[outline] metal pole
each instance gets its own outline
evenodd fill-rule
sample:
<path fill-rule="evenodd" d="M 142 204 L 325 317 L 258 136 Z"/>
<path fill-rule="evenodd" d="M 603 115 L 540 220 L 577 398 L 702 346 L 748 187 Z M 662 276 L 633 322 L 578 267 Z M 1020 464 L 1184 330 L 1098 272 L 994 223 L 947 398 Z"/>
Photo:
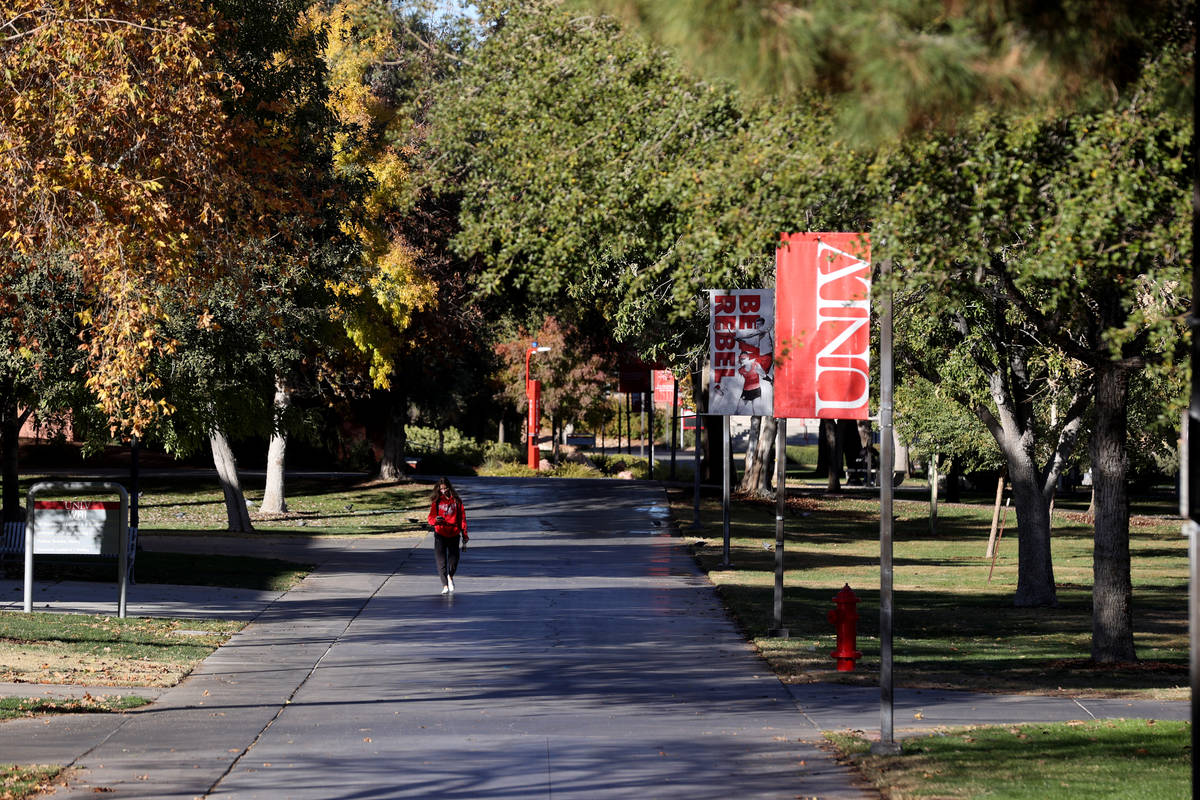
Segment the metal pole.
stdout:
<path fill-rule="evenodd" d="M 694 516 L 691 528 L 695 530 L 702 528 L 700 515 L 701 505 L 701 469 L 702 465 L 701 452 L 701 418 L 697 407 L 697 413 L 693 416 L 694 422 Z"/>
<path fill-rule="evenodd" d="M 139 496 L 140 492 L 139 483 L 139 462 L 140 440 L 136 434 L 131 436 L 131 466 L 129 500 L 129 526 L 135 529 L 139 527 Z"/>
<path fill-rule="evenodd" d="M 723 496 L 723 560 L 722 565 L 727 567 L 731 565 L 730 554 L 730 524 L 731 520 L 730 497 L 730 485 L 731 481 L 730 470 L 730 461 L 731 457 L 730 446 L 730 416 L 722 416 L 723 461 L 722 472 L 723 480 L 722 484 Z"/>
<path fill-rule="evenodd" d="M 679 445 L 678 432 L 679 419 L 678 410 L 678 378 L 673 376 L 673 396 L 672 400 L 671 447 L 670 478 L 671 482 L 676 480 L 676 451 Z"/>
<path fill-rule="evenodd" d="M 901 746 L 894 740 L 893 719 L 894 706 L 893 687 L 893 551 L 894 450 L 893 427 L 893 356 L 892 293 L 889 285 L 891 268 L 890 259 L 884 259 L 880 264 L 880 277 L 884 286 L 881 299 L 880 328 L 880 411 L 881 433 L 880 497 L 880 659 L 881 717 L 880 739 L 871 748 L 875 754 L 898 754 Z"/>
<path fill-rule="evenodd" d="M 647 437 L 648 432 L 649 477 L 653 479 L 654 457 L 654 425 L 653 402 L 653 392 L 642 392 L 642 410 L 640 414 L 640 421 L 643 443 Z M 639 458 L 644 456 L 642 449 L 646 446 L 642 444 L 639 451 Z M 649 424 L 647 429 L 647 416 Z"/>
<path fill-rule="evenodd" d="M 1196 163 L 1200 155 L 1200 146 L 1193 135 L 1192 144 L 1193 155 L 1192 270 L 1192 309 L 1188 319 L 1191 330 L 1191 348 L 1190 357 L 1192 372 L 1188 425 L 1184 459 L 1188 462 L 1186 524 L 1189 530 L 1189 623 L 1191 707 L 1192 786 L 1200 785 L 1200 775 L 1195 754 L 1200 743 L 1196 722 L 1200 705 L 1200 596 L 1200 546 L 1196 541 L 1200 533 L 1200 506 L 1200 455 L 1197 451 L 1200 447 L 1200 273 L 1195 268 L 1194 244 L 1200 237 L 1200 164 Z M 1200 97 L 1193 96 L 1193 127 L 1200 114 Z M 1193 57 L 1193 82 L 1200 78 L 1200 65 Z M 1181 490 L 1185 483 L 1181 475 Z"/>
<path fill-rule="evenodd" d="M 789 638 L 789 632 L 783 625 L 784 555 L 784 524 L 787 494 L 786 479 L 786 442 L 787 418 L 781 418 L 777 420 L 776 445 L 776 527 L 774 609 L 773 628 L 768 631 L 768 636 L 779 638 Z"/>
<path fill-rule="evenodd" d="M 1198 775 L 1195 756 L 1195 748 L 1200 741 L 1195 731 L 1195 723 L 1200 706 L 1200 628 L 1200 571 L 1197 566 L 1200 561 L 1200 525 L 1189 519 L 1184 524 L 1189 536 L 1188 546 L 1190 571 L 1189 602 L 1190 673 L 1191 693 L 1192 744 L 1193 748 L 1192 769 L 1192 785 L 1197 786 Z"/>
<path fill-rule="evenodd" d="M 626 391 L 626 455 L 632 455 L 632 394 Z"/>

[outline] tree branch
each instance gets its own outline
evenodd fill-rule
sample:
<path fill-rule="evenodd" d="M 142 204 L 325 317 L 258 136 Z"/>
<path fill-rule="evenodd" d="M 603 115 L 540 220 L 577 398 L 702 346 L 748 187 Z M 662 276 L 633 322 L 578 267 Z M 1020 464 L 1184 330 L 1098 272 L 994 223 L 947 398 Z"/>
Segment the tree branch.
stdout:
<path fill-rule="evenodd" d="M 997 258 L 993 256 L 993 270 L 1003 285 L 1008 298 L 1033 325 L 1040 335 L 1057 345 L 1068 355 L 1087 364 L 1094 364 L 1095 354 L 1090 347 L 1076 341 L 1064 332 L 1057 319 L 1051 319 L 1034 306 L 1020 289 L 1016 285 L 1011 273 L 1001 264 L 997 265 Z"/>
<path fill-rule="evenodd" d="M 1059 435 L 1059 439 L 1050 464 L 1046 471 L 1041 494 L 1048 500 L 1052 496 L 1059 477 L 1075 447 L 1084 414 L 1091 402 L 1092 396 L 1090 378 L 1078 387 L 1070 405 L 1065 413 L 1066 421 Z"/>

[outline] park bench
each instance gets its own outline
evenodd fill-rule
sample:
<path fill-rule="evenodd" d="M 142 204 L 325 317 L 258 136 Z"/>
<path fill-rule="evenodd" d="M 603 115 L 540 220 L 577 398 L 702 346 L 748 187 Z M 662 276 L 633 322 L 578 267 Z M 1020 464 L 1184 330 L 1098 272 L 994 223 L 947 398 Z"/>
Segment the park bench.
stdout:
<path fill-rule="evenodd" d="M 572 446 L 590 448 L 595 446 L 596 438 L 595 434 L 569 434 L 566 438 L 566 444 Z"/>

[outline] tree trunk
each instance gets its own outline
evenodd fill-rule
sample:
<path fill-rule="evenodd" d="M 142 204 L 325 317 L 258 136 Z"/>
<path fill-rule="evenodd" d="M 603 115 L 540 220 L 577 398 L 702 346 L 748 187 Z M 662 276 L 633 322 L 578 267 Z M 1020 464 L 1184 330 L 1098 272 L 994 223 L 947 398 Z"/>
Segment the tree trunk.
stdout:
<path fill-rule="evenodd" d="M 1126 438 L 1129 368 L 1120 364 L 1106 363 L 1098 366 L 1096 373 L 1095 405 L 1096 419 L 1091 442 L 1091 455 L 1095 511 L 1094 534 L 1093 632 L 1092 657 L 1095 662 L 1105 663 L 1136 661 L 1133 639 L 1131 568 L 1129 541 L 1129 507 L 1126 483 L 1128 464 Z"/>
<path fill-rule="evenodd" d="M 735 487 L 737 491 L 751 491 L 750 482 L 750 475 L 755 469 L 755 461 L 757 457 L 757 445 L 762 425 L 762 415 L 751 416 L 749 429 L 747 437 L 747 443 L 743 465 L 744 471 L 742 481 Z"/>
<path fill-rule="evenodd" d="M 1051 554 L 1049 506 L 1050 494 L 1062 462 L 1056 459 L 1044 473 L 1037 465 L 1037 440 L 1031 405 L 1014 401 L 1006 385 L 1005 375 L 994 371 L 989 377 L 997 415 L 984 405 L 975 406 L 973 410 L 988 428 L 1004 456 L 1017 519 L 1018 547 L 1018 582 L 1013 604 L 1019 607 L 1058 606 Z M 1062 446 L 1073 443 L 1072 432 L 1075 428 L 1064 428 Z M 1082 413 L 1082 403 L 1076 411 Z"/>
<path fill-rule="evenodd" d="M 829 466 L 831 462 L 832 443 L 834 434 L 830 432 L 830 428 L 836 425 L 836 420 L 820 419 L 819 424 L 817 443 L 818 447 L 817 462 L 814 472 L 814 477 L 827 477 L 829 472 Z"/>
<path fill-rule="evenodd" d="M 828 426 L 823 419 L 821 427 L 824 434 L 824 439 L 828 456 L 827 493 L 841 493 L 841 488 L 840 480 L 843 467 L 843 454 L 842 440 L 839 421 L 830 420 Z"/>
<path fill-rule="evenodd" d="M 266 483 L 261 509 L 265 513 L 287 513 L 287 507 L 285 495 L 285 480 L 284 476 L 287 441 L 287 433 L 283 426 L 283 416 L 292 403 L 292 392 L 282 379 L 277 378 L 274 399 L 274 428 L 270 439 L 267 458 Z"/>
<path fill-rule="evenodd" d="M 704 430 L 703 442 L 702 483 L 720 486 L 723 479 L 722 466 L 724 439 L 722 417 L 707 415 L 701 417 Z"/>
<path fill-rule="evenodd" d="M 18 451 L 21 420 L 18 414 L 15 396 L 0 397 L 0 463 L 0 475 L 3 481 L 2 517 L 5 522 L 21 520 L 19 481 L 19 460 Z"/>
<path fill-rule="evenodd" d="M 744 475 L 738 487 L 739 491 L 749 493 L 761 497 L 773 497 L 772 480 L 772 469 L 774 462 L 771 457 L 774 447 L 778 424 L 774 416 L 755 417 L 752 421 L 752 436 L 747 449 L 747 457 Z M 759 423 L 756 429 L 754 423 L 756 419 Z"/>
<path fill-rule="evenodd" d="M 210 442 L 214 463 L 223 492 L 226 506 L 229 532 L 253 532 L 254 529 L 250 520 L 244 495 L 240 484 L 235 457 L 222 430 L 215 427 L 210 433 Z"/>
<path fill-rule="evenodd" d="M 379 479 L 385 481 L 400 481 L 404 476 L 404 459 L 406 447 L 406 427 L 407 397 L 397 389 L 392 389 L 388 394 L 389 404 L 383 451 L 380 466 Z"/>
<path fill-rule="evenodd" d="M 1008 470 L 1017 520 L 1018 536 L 1018 582 L 1013 604 L 1018 607 L 1058 606 L 1052 565 L 1048 503 L 1043 493 L 1037 470 L 1031 455 L 1019 446 L 1006 450 Z"/>

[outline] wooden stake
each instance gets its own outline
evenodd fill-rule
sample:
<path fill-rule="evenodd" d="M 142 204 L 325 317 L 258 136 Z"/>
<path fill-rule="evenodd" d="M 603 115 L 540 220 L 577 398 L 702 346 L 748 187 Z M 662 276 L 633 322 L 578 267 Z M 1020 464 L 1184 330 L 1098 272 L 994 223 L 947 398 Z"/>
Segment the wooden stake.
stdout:
<path fill-rule="evenodd" d="M 1002 474 L 998 481 L 994 507 L 994 511 L 989 538 L 985 552 L 985 558 L 993 558 L 998 528 L 1001 512 L 1001 507 L 1005 485 L 1005 476 Z"/>
<path fill-rule="evenodd" d="M 1005 501 L 1004 512 L 1001 518 L 999 529 L 999 534 L 993 548 L 991 565 L 987 582 L 990 584 L 998 552 L 999 541 L 1002 537 L 1007 511 L 1011 498 Z"/>

